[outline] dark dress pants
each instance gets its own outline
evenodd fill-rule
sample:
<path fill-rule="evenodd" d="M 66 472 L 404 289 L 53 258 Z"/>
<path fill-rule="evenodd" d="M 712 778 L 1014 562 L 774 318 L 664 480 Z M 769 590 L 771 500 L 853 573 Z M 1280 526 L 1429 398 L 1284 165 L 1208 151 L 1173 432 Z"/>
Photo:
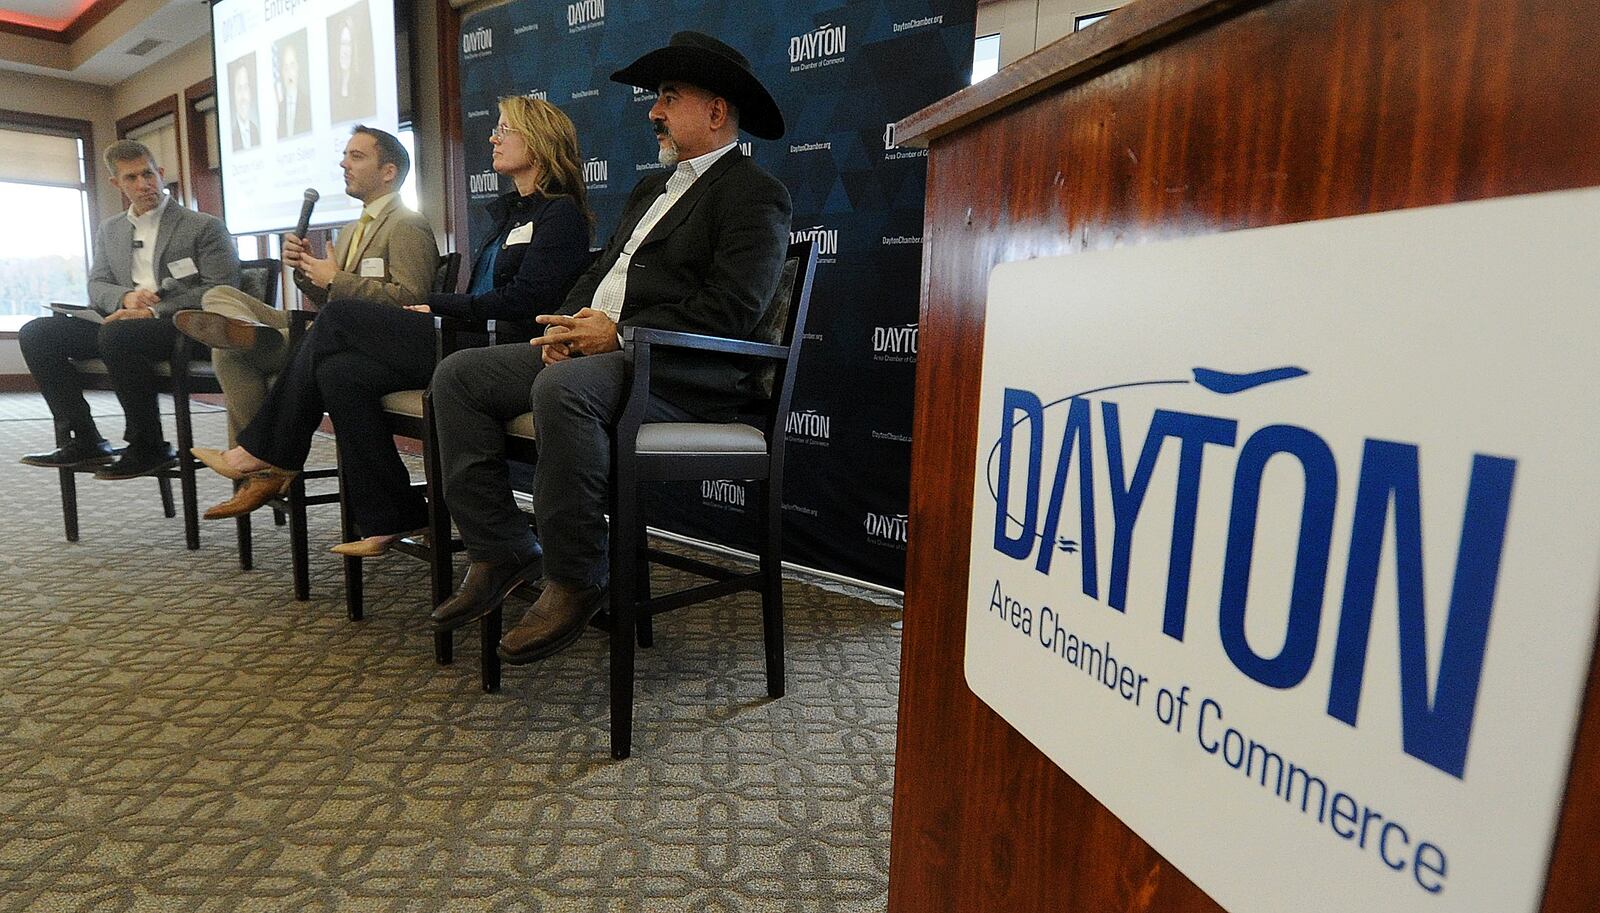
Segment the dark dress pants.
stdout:
<path fill-rule="evenodd" d="M 20 349 L 50 408 L 58 429 L 70 432 L 74 439 L 92 441 L 102 439 L 83 394 L 83 380 L 70 360 L 100 358 L 106 363 L 111 382 L 125 415 L 125 441 L 135 450 L 155 450 L 166 445 L 159 414 L 158 394 L 168 382 L 155 376 L 155 366 L 170 360 L 178 334 L 169 318 L 128 319 L 99 324 L 77 317 L 53 316 L 28 321 L 19 332 Z"/>
<path fill-rule="evenodd" d="M 539 350 L 524 343 L 460 351 L 443 360 L 434 377 L 433 394 L 447 502 L 472 559 L 496 561 L 524 559 L 542 546 L 546 576 L 575 586 L 602 583 L 607 577 L 607 524 L 611 433 L 622 411 L 630 381 L 623 352 L 580 357 L 543 367 Z M 532 494 L 539 532 L 537 539 L 513 499 L 505 454 L 504 422 L 532 410 L 539 449 Z M 701 421 L 675 404 L 653 397 L 645 416 L 647 421 Z"/>
<path fill-rule="evenodd" d="M 356 300 L 340 300 L 324 306 L 285 370 L 279 376 L 253 420 L 238 434 L 238 441 L 249 453 L 281 469 L 303 470 L 313 436 L 325 412 L 331 418 L 337 436 L 346 497 L 362 535 L 383 535 L 419 529 L 428 523 L 424 497 L 411 488 L 410 477 L 388 431 L 380 401 L 385 394 L 428 386 L 434 363 L 433 318 L 385 304 Z"/>

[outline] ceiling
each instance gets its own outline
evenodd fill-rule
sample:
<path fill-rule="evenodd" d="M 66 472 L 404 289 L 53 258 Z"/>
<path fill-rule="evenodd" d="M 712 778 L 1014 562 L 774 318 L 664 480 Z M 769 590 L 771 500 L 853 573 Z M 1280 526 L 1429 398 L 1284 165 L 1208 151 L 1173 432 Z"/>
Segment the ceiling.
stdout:
<path fill-rule="evenodd" d="M 103 85 L 119 83 L 195 40 L 210 33 L 209 6 L 202 0 L 0 0 L 0 69 Z M 160 42 L 138 57 L 128 52 L 146 41 Z"/>

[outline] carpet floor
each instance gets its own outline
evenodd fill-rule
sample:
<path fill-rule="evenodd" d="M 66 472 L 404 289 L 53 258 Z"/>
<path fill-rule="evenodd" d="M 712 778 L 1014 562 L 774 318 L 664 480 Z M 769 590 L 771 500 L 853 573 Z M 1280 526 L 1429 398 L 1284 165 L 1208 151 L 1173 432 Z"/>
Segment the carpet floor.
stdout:
<path fill-rule="evenodd" d="M 604 635 L 592 630 L 572 649 L 532 667 L 507 667 L 500 693 L 481 692 L 475 628 L 458 633 L 453 666 L 434 664 L 423 564 L 400 556 L 367 564 L 367 620 L 346 620 L 338 559 L 325 551 L 338 537 L 337 508 L 312 509 L 312 601 L 291 600 L 287 530 L 256 522 L 256 571 L 238 569 L 232 523 L 204 524 L 199 552 L 184 549 L 181 519 L 162 517 L 154 481 L 80 482 L 81 542 L 64 542 L 56 474 L 16 463 L 22 453 L 51 448 L 51 422 L 37 395 L 0 395 L 0 911 L 721 911 L 880 911 L 885 908 L 899 657 L 898 611 L 792 579 L 786 585 L 788 696 L 766 699 L 758 602 L 746 593 L 658 618 L 655 649 L 639 651 L 633 758 L 610 760 Z M 224 440 L 223 412 L 201 405 L 194 420 L 201 445 Z M 113 397 L 92 397 L 108 435 L 122 430 Z M 199 488 L 202 507 L 227 496 L 228 483 L 207 473 Z M 311 463 L 331 461 L 332 440 L 318 438 Z"/>

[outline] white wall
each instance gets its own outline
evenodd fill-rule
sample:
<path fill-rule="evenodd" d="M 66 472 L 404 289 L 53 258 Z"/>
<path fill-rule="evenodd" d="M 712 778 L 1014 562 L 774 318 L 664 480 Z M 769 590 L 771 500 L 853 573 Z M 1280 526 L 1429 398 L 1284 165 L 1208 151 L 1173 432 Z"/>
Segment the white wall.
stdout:
<path fill-rule="evenodd" d="M 1009 65 L 1022 57 L 1071 33 L 1076 16 L 1102 12 L 1123 4 L 1128 0 L 999 0 L 978 6 L 977 35 L 1001 34 L 1001 67 Z"/>

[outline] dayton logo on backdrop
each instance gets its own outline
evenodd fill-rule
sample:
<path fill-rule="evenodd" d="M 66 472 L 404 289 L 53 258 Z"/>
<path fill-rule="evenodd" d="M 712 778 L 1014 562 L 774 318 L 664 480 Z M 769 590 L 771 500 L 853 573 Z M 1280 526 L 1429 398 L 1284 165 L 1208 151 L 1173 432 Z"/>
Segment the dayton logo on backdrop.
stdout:
<path fill-rule="evenodd" d="M 479 27 L 462 33 L 462 52 L 469 61 L 485 56 L 493 50 L 494 29 L 486 27 Z"/>
<path fill-rule="evenodd" d="M 742 483 L 728 480 L 711 480 L 701 482 L 701 498 L 709 505 L 726 509 L 735 508 L 742 508 L 746 505 L 747 497 L 746 488 Z"/>
<path fill-rule="evenodd" d="M 806 241 L 812 241 L 815 245 L 819 264 L 836 262 L 839 249 L 839 230 L 818 224 L 808 228 L 792 230 L 790 234 L 790 244 L 796 244 Z"/>
<path fill-rule="evenodd" d="M 809 32 L 792 37 L 789 42 L 788 51 L 791 72 L 799 72 L 836 64 L 844 61 L 848 39 L 848 27 L 844 25 L 825 24 Z"/>
<path fill-rule="evenodd" d="M 869 541 L 901 550 L 907 548 L 908 538 L 908 514 L 883 514 L 869 511 L 864 516 L 863 527 Z"/>
<path fill-rule="evenodd" d="M 786 433 L 787 441 L 824 446 L 828 445 L 831 435 L 832 417 L 813 410 L 792 410 L 788 418 Z"/>
<path fill-rule="evenodd" d="M 1240 375 L 1195 367 L 1192 376 L 1093 386 L 1083 393 L 1046 399 L 1039 392 L 1005 388 L 998 438 L 988 452 L 987 474 L 994 501 L 992 546 L 997 552 L 1044 575 L 1077 575 L 1082 594 L 1113 612 L 1127 613 L 1134 538 L 1142 507 L 1157 497 L 1175 503 L 1164 607 L 1134 605 L 1129 624 L 1159 624 L 1163 634 L 1179 642 L 1212 623 L 1230 662 L 1239 672 L 1268 689 L 1326 688 L 1326 715 L 1357 727 L 1370 641 L 1386 633 L 1374 624 L 1375 593 L 1392 589 L 1398 604 L 1400 740 L 1406 753 L 1456 778 L 1464 776 L 1517 465 L 1513 458 L 1479 453 L 1461 467 L 1468 494 L 1451 527 L 1427 530 L 1427 538 L 1459 542 L 1438 664 L 1429 665 L 1430 640 L 1423 597 L 1423 528 L 1420 478 L 1429 456 L 1416 444 L 1373 438 L 1362 440 L 1359 465 L 1338 465 L 1332 446 L 1313 430 L 1293 423 L 1248 428 L 1223 415 L 1157 408 L 1147 428 L 1124 427 L 1117 399 L 1137 388 L 1194 384 L 1220 396 L 1240 395 L 1260 385 L 1302 378 L 1307 372 L 1291 367 Z M 1259 515 L 1263 510 L 1263 480 L 1269 461 L 1294 468 L 1304 482 L 1292 586 L 1282 647 L 1275 655 L 1261 655 L 1246 637 L 1246 609 Z M 1189 617 L 1189 581 L 1201 487 L 1230 479 L 1232 488 L 1219 609 L 1215 619 Z M 1175 451 L 1179 466 L 1175 491 L 1151 491 L 1151 479 L 1162 450 Z M 1333 642 L 1319 643 L 1325 591 L 1342 592 Z M 1353 503 L 1340 508 L 1337 485 L 1340 474 L 1357 479 Z M 1329 567 L 1335 535 L 1350 542 L 1346 567 Z M 1112 541 L 1100 542 L 1095 516 L 1106 509 L 1112 514 Z M 1315 661 L 1331 650 L 1329 676 L 1308 682 Z M 1393 552 L 1393 580 L 1381 580 L 1386 537 Z M 1047 440 L 1060 448 L 1054 466 L 1043 465 Z M 1095 439 L 1102 442 L 1108 466 L 1094 465 Z M 1077 502 L 1077 517 L 1068 516 L 1063 503 Z M 1109 504 L 1099 501 L 1096 493 L 1109 488 Z M 1108 548 L 1109 578 L 1100 577 Z M 1335 530 L 1335 515 L 1351 518 Z"/>
<path fill-rule="evenodd" d="M 604 25 L 606 13 L 606 0 L 579 0 L 566 5 L 566 22 L 569 34 L 577 34 Z"/>
<path fill-rule="evenodd" d="M 907 363 L 916 361 L 919 327 L 915 322 L 894 326 L 882 326 L 874 327 L 872 333 L 872 352 L 875 361 L 894 363 Z"/>
<path fill-rule="evenodd" d="M 491 198 L 500 194 L 499 174 L 491 170 L 474 174 L 468 175 L 468 191 L 475 198 Z"/>

